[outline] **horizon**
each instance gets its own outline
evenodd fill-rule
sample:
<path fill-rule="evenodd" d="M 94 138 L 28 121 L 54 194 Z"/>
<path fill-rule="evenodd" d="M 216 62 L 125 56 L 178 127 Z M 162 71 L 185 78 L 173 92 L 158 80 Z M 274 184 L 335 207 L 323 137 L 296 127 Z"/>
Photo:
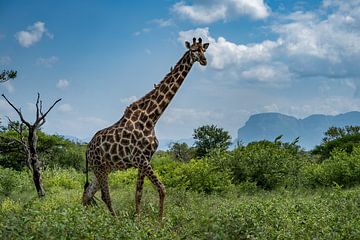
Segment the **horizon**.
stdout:
<path fill-rule="evenodd" d="M 43 128 L 46 133 L 73 136 L 80 139 L 90 139 L 95 132 L 116 122 L 130 103 L 143 96 L 157 84 L 185 52 L 184 41 L 191 41 L 192 37 L 202 37 L 204 42 L 211 43 L 206 54 L 209 66 L 203 67 L 196 63 L 155 128 L 158 139 L 190 139 L 195 128 L 208 124 L 214 124 L 229 132 L 234 141 L 237 137 L 237 132 L 251 116 L 258 113 L 275 112 L 301 119 L 314 114 L 333 115 L 360 110 L 359 69 L 356 65 L 360 58 L 360 18 L 357 13 L 360 9 L 360 0 L 342 2 L 330 0 L 302 1 L 277 0 L 267 1 L 207 1 L 160 1 L 156 2 L 140 1 L 136 3 L 110 1 L 106 2 L 68 1 L 37 1 L 30 4 L 16 0 L 9 2 L 0 2 L 0 69 L 18 70 L 18 78 L 0 84 L 0 92 L 5 94 L 14 105 L 22 108 L 26 119 L 33 119 L 36 94 L 40 92 L 45 108 L 59 98 L 63 99 L 47 117 L 47 121 Z M 0 118 L 7 116 L 16 121 L 18 116 L 4 100 L 0 98 Z"/>

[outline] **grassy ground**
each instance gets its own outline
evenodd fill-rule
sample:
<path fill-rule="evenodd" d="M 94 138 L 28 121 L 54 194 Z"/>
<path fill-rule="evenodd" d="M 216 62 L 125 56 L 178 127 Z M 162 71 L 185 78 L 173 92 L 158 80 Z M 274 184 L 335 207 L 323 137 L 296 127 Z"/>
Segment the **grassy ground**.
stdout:
<path fill-rule="evenodd" d="M 158 202 L 158 196 L 156 191 L 149 183 L 145 184 L 142 203 L 142 213 L 141 218 L 138 222 L 134 215 L 134 193 L 135 183 L 131 180 L 122 183 L 112 180 L 111 193 L 114 205 L 118 215 L 115 219 L 111 216 L 102 202 L 96 207 L 84 208 L 80 202 L 82 191 L 82 178 L 73 177 L 73 173 L 64 171 L 60 173 L 54 172 L 44 176 L 47 193 L 46 197 L 38 200 L 31 187 L 24 187 L 15 191 L 8 197 L 0 196 L 0 239 L 360 239 L 360 187 L 348 189 L 332 188 L 312 190 L 276 190 L 270 192 L 243 187 L 234 187 L 225 193 L 208 195 L 179 189 L 167 189 L 165 217 L 160 225 L 157 220 Z"/>

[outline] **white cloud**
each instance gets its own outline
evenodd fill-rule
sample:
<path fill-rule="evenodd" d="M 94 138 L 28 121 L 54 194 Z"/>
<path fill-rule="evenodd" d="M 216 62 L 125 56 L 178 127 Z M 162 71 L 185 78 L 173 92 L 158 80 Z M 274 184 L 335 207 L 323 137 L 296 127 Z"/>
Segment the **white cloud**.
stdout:
<path fill-rule="evenodd" d="M 174 25 L 174 23 L 172 19 L 163 19 L 159 18 L 161 19 L 153 19 L 151 22 L 156 24 L 161 27 L 168 27 Z"/>
<path fill-rule="evenodd" d="M 3 111 L 10 112 L 12 110 L 11 106 L 5 101 L 6 100 L 0 99 L 0 109 L 3 113 Z"/>
<path fill-rule="evenodd" d="M 64 112 L 69 112 L 73 111 L 73 107 L 69 104 L 60 104 L 58 108 L 60 111 L 66 113 Z"/>
<path fill-rule="evenodd" d="M 33 25 L 28 27 L 26 31 L 21 31 L 16 33 L 15 36 L 19 43 L 22 47 L 29 47 L 39 41 L 40 41 L 44 34 L 45 34 L 51 39 L 53 38 L 53 34 L 49 33 L 45 26 L 45 22 L 38 21 L 33 24 Z"/>
<path fill-rule="evenodd" d="M 40 66 L 50 68 L 54 66 L 58 61 L 59 60 L 58 57 L 54 56 L 50 56 L 52 57 L 45 58 L 41 57 L 37 58 L 35 64 L 36 66 Z"/>
<path fill-rule="evenodd" d="M 56 85 L 57 88 L 62 89 L 66 89 L 69 85 L 69 81 L 66 79 L 62 79 L 58 80 L 58 81 Z"/>
<path fill-rule="evenodd" d="M 150 49 L 146 48 L 145 51 L 146 54 L 151 55 L 151 53 L 152 53 Z"/>
<path fill-rule="evenodd" d="M 45 130 L 51 129 L 51 132 L 56 132 L 62 135 L 66 135 L 75 136 L 81 139 L 91 140 L 91 138 L 97 131 L 110 125 L 110 124 L 107 120 L 97 117 L 92 116 L 78 117 L 75 118 L 71 116 L 66 117 L 67 115 L 63 118 L 55 119 L 51 121 L 44 125 Z"/>
<path fill-rule="evenodd" d="M 1 56 L 0 59 L 0 65 L 7 65 L 11 63 L 12 59 L 8 56 Z"/>
<path fill-rule="evenodd" d="M 134 32 L 133 35 L 133 36 L 137 36 L 135 37 L 142 35 L 140 34 L 148 33 L 152 30 L 149 28 L 144 28 L 139 31 Z"/>
<path fill-rule="evenodd" d="M 360 102 L 355 99 L 351 97 L 339 96 L 331 96 L 324 98 L 325 97 L 320 97 L 308 99 L 302 99 L 298 101 L 279 102 L 266 105 L 261 109 L 257 112 L 279 112 L 299 118 L 303 118 L 308 116 L 312 114 L 318 114 L 318 113 L 330 115 L 336 115 L 342 113 L 356 110 L 360 110 Z"/>
<path fill-rule="evenodd" d="M 210 45 L 206 53 L 210 67 L 221 73 L 221 78 L 226 79 L 232 79 L 236 81 L 241 81 L 254 82 L 278 87 L 291 82 L 292 74 L 289 72 L 288 65 L 274 58 L 283 44 L 283 40 L 280 38 L 275 41 L 266 40 L 260 43 L 246 44 L 238 44 L 228 41 L 223 37 L 218 37 L 217 40 L 210 35 L 209 28 L 198 28 L 191 30 L 179 32 L 179 41 L 183 42 L 190 39 L 195 36 L 198 37 L 202 37 L 204 42 L 209 42 Z"/>
<path fill-rule="evenodd" d="M 275 83 L 285 83 L 295 79 L 300 79 L 310 77 L 319 77 L 341 79 L 351 79 L 356 87 L 356 93 L 360 93 L 360 69 L 355 64 L 360 61 L 360 1 L 329 1 L 324 1 L 323 8 L 306 12 L 297 11 L 285 16 L 281 16 L 276 19 L 276 23 L 268 27 L 275 35 L 275 40 L 266 40 L 259 42 L 244 44 L 229 41 L 221 36 L 216 38 L 210 35 L 209 28 L 200 28 L 179 32 L 179 39 L 182 43 L 186 40 L 192 39 L 193 36 L 199 36 L 211 43 L 206 54 L 210 67 L 221 73 L 221 77 L 238 81 L 251 79 L 256 80 L 260 83 Z"/>
<path fill-rule="evenodd" d="M 262 19 L 267 18 L 270 14 L 270 9 L 263 0 L 221 0 L 201 1 L 192 1 L 194 4 L 188 5 L 183 1 L 177 3 L 172 7 L 172 11 L 181 17 L 199 23 L 207 24 L 221 20 L 225 21 L 239 16 L 248 16 L 254 19 Z"/>
<path fill-rule="evenodd" d="M 10 81 L 7 81 L 0 84 L 0 86 L 1 86 L 5 88 L 7 92 L 11 93 L 15 91 L 15 88 Z"/>
<path fill-rule="evenodd" d="M 171 124 L 175 123 L 181 125 L 187 124 L 190 122 L 196 125 L 209 123 L 215 120 L 221 119 L 223 116 L 222 114 L 218 112 L 199 110 L 200 109 L 184 108 L 170 108 L 165 112 L 163 117 L 162 118 L 165 124 Z"/>
<path fill-rule="evenodd" d="M 266 62 L 270 61 L 273 55 L 273 51 L 284 43 L 281 39 L 275 41 L 266 40 L 260 43 L 252 44 L 238 44 L 228 41 L 224 37 L 220 37 L 216 40 L 210 35 L 209 28 L 198 28 L 193 30 L 183 31 L 179 32 L 179 40 L 182 42 L 187 41 L 195 36 L 202 37 L 204 42 L 209 42 L 210 46 L 207 51 L 206 54 L 210 60 L 210 66 L 218 70 L 222 70 L 230 65 L 238 65 L 252 63 Z"/>
<path fill-rule="evenodd" d="M 120 101 L 122 103 L 129 104 L 137 100 L 138 98 L 135 96 L 131 96 L 126 98 L 121 98 Z"/>
<path fill-rule="evenodd" d="M 292 76 L 291 75 L 288 70 L 287 66 L 282 63 L 276 63 L 272 65 L 257 65 L 252 68 L 248 70 L 241 72 L 240 76 L 245 79 L 252 81 L 257 81 L 261 83 L 266 83 L 270 84 L 274 86 L 281 86 L 285 83 L 290 82 Z"/>
<path fill-rule="evenodd" d="M 110 123 L 108 121 L 101 118 L 95 117 L 81 117 L 77 119 L 84 124 L 89 125 L 89 124 L 97 127 L 104 127 Z"/>

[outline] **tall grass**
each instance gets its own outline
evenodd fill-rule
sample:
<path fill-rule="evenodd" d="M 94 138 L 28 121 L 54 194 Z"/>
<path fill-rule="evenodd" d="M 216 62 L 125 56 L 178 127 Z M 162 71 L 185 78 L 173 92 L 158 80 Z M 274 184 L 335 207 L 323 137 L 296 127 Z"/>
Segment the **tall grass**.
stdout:
<path fill-rule="evenodd" d="M 80 202 L 82 191 L 83 174 L 70 170 L 57 169 L 44 173 L 44 183 L 46 183 L 47 195 L 42 199 L 38 199 L 33 189 L 14 188 L 10 195 L 0 195 L 0 239 L 360 239 L 360 186 L 345 190 L 338 186 L 311 190 L 304 189 L 288 190 L 281 188 L 271 191 L 262 190 L 250 183 L 230 186 L 226 191 L 208 193 L 180 188 L 167 188 L 165 217 L 160 225 L 157 220 L 158 204 L 158 193 L 149 183 L 145 184 L 142 202 L 141 219 L 136 221 L 134 206 L 135 172 L 118 172 L 110 176 L 112 198 L 117 214 L 116 218 L 111 216 L 103 203 L 99 202 L 99 207 L 83 207 Z M 20 175 L 25 173 L 19 172 L 14 172 Z"/>

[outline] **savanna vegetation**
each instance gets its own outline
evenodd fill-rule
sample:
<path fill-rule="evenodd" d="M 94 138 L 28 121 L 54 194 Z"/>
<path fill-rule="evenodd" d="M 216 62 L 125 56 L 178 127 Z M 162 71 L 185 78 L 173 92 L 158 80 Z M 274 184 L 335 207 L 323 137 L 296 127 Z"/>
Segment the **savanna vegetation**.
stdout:
<path fill-rule="evenodd" d="M 238 146 L 231 150 L 228 149 L 230 142 L 229 133 L 213 125 L 200 127 L 194 131 L 195 145 L 191 147 L 184 143 L 173 143 L 167 151 L 160 151 L 155 154 L 151 162 L 156 173 L 167 188 L 165 216 L 161 223 L 157 222 L 158 202 L 158 194 L 149 181 L 145 182 L 140 220 L 135 217 L 134 195 L 137 171 L 133 169 L 111 173 L 109 180 L 114 207 L 118 216 L 113 218 L 100 200 L 97 207 L 84 208 L 81 204 L 82 187 L 84 183 L 84 159 L 85 145 L 69 141 L 60 136 L 50 136 L 38 130 L 38 149 L 44 187 L 47 193 L 44 197 L 38 198 L 32 182 L 32 174 L 27 166 L 26 158 L 18 142 L 0 140 L 0 239 L 219 239 L 360 239 L 360 142 L 358 137 L 359 131 L 357 127 L 331 128 L 325 134 L 323 142 L 312 151 L 305 151 L 298 146 L 296 138 L 292 143 L 282 142 L 280 136 L 273 141 L 260 141 Z M 8 127 L 1 127 L 0 136 L 14 137 L 17 133 Z"/>

